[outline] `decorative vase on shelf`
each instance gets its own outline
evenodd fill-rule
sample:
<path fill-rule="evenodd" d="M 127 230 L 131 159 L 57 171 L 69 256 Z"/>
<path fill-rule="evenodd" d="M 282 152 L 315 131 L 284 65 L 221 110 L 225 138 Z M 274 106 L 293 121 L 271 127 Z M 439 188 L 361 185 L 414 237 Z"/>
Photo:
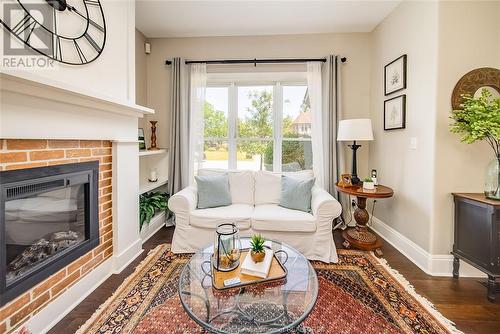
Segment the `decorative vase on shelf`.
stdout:
<path fill-rule="evenodd" d="M 485 188 L 484 192 L 486 197 L 491 199 L 500 200 L 500 155 L 499 155 L 489 163 L 487 168 L 485 180 Z"/>
<path fill-rule="evenodd" d="M 151 144 L 148 150 L 159 150 L 159 148 L 157 146 L 156 139 L 157 141 L 156 132 L 156 127 L 157 121 L 150 121 L 151 125 Z"/>

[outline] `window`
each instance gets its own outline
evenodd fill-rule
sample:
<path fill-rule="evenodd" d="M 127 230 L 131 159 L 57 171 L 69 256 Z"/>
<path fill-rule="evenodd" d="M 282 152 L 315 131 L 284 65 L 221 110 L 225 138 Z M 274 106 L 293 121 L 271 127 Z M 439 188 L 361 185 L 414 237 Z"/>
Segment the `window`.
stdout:
<path fill-rule="evenodd" d="M 270 84 L 246 83 L 233 81 L 215 86 L 210 86 L 206 88 L 205 119 L 205 128 L 204 132 L 205 142 L 203 168 L 216 168 L 250 170 L 289 171 L 297 171 L 312 168 L 311 125 L 310 107 L 306 84 L 302 82 L 290 84 L 278 82 Z"/>

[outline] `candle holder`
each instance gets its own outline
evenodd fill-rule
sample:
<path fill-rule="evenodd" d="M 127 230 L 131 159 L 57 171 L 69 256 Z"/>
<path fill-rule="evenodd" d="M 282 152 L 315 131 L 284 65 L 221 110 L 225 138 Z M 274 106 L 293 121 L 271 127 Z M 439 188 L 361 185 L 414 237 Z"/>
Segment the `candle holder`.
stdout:
<path fill-rule="evenodd" d="M 216 270 L 226 272 L 234 270 L 239 266 L 241 250 L 241 243 L 239 235 L 239 229 L 233 224 L 226 223 L 218 225 L 215 233 L 214 250 L 212 261 L 213 266 Z"/>
<path fill-rule="evenodd" d="M 157 121 L 150 121 L 151 125 L 151 144 L 148 150 L 159 150 L 156 143 L 157 138 L 156 135 L 156 125 Z"/>

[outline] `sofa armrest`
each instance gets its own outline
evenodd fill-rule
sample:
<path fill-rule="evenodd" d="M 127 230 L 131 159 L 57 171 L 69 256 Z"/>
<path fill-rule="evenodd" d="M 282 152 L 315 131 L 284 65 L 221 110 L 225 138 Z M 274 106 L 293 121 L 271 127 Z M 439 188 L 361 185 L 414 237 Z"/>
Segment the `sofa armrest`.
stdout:
<path fill-rule="evenodd" d="M 332 221 L 340 215 L 342 211 L 342 208 L 339 202 L 330 194 L 327 191 L 316 185 L 312 189 L 312 194 L 311 205 L 312 213 L 317 219 L 322 220 L 328 220 Z"/>
<path fill-rule="evenodd" d="M 190 212 L 196 208 L 197 204 L 197 188 L 193 186 L 189 186 L 171 196 L 168 202 L 168 206 L 171 211 L 175 214 L 176 225 L 189 225 L 189 220 Z"/>

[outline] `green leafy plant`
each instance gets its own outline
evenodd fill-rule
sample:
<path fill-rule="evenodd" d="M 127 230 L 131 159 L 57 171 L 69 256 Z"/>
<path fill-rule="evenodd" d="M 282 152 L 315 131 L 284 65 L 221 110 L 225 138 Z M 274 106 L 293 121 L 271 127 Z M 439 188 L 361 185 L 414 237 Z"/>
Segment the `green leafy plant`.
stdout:
<path fill-rule="evenodd" d="M 488 144 L 492 147 L 496 157 L 500 159 L 500 98 L 492 99 L 492 94 L 486 89 L 482 89 L 480 97 L 475 97 L 468 95 L 462 95 L 463 102 L 460 106 L 464 109 L 453 110 L 450 118 L 453 120 L 450 131 L 461 135 L 461 141 L 470 144 L 480 140 L 486 140 Z"/>
<path fill-rule="evenodd" d="M 264 247 L 265 239 L 259 234 L 255 234 L 257 235 L 253 235 L 250 241 L 251 246 L 251 250 L 255 253 L 263 253 L 264 251 Z"/>
<path fill-rule="evenodd" d="M 363 179 L 363 182 L 373 182 L 373 179 L 369 177 L 367 177 Z"/>
<path fill-rule="evenodd" d="M 139 206 L 140 212 L 140 229 L 142 229 L 143 225 L 149 223 L 156 212 L 165 210 L 168 216 L 168 201 L 169 195 L 165 192 L 151 192 L 140 195 L 140 200 Z"/>

